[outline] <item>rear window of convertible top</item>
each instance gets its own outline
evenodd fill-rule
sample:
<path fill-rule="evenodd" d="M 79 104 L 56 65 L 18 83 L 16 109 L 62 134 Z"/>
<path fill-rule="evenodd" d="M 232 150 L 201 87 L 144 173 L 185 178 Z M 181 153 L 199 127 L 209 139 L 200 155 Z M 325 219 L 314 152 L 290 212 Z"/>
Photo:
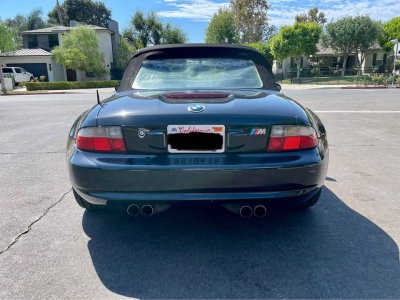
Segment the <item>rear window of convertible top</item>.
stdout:
<path fill-rule="evenodd" d="M 256 67 L 253 61 L 236 59 L 216 59 L 209 58 L 205 59 L 174 59 L 146 60 L 142 63 L 133 84 L 133 89 L 152 89 L 175 88 L 261 88 L 263 84 Z"/>

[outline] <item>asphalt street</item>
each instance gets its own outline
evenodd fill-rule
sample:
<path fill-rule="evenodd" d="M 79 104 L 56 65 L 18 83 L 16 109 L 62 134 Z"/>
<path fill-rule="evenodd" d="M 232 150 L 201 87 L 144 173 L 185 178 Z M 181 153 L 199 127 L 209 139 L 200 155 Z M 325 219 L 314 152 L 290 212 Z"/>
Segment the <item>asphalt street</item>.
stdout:
<path fill-rule="evenodd" d="M 274 298 L 356 298 L 361 299 L 400 298 L 400 265 L 399 256 L 400 234 L 400 90 L 342 90 L 338 89 L 298 90 L 285 88 L 281 91 L 316 112 L 325 124 L 330 144 L 330 165 L 325 186 L 319 204 L 306 211 L 278 210 L 269 212 L 264 219 L 243 219 L 216 205 L 190 206 L 176 206 L 150 218 L 139 217 L 131 221 L 124 213 L 100 211 L 84 211 L 74 201 L 67 175 L 65 157 L 65 144 L 70 127 L 78 115 L 96 103 L 95 94 L 12 96 L 0 98 L 0 299 L 43 299 L 86 298 L 95 299 L 131 297 L 145 299 L 195 298 L 199 299 L 222 298 L 249 299 Z M 101 94 L 103 98 L 111 94 Z"/>

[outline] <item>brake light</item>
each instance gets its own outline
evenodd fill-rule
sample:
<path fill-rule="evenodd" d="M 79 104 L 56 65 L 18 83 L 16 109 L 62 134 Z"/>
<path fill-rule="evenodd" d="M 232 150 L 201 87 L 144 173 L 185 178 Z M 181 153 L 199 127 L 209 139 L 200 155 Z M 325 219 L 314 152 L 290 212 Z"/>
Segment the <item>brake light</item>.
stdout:
<path fill-rule="evenodd" d="M 309 126 L 288 126 L 276 125 L 272 127 L 270 137 L 267 149 L 267 151 L 272 152 L 290 151 L 297 150 L 302 150 L 309 149 L 313 148 L 317 146 L 318 141 L 315 129 Z"/>
<path fill-rule="evenodd" d="M 166 94 L 166 98 L 171 99 L 189 99 L 208 98 L 226 98 L 230 95 L 229 94 L 215 93 L 187 93 L 183 94 Z"/>
<path fill-rule="evenodd" d="M 126 152 L 126 149 L 122 133 L 121 127 L 115 126 L 111 126 L 107 127 L 91 127 L 81 128 L 78 133 L 76 141 L 76 147 L 81 150 L 93 151 L 114 152 Z"/>

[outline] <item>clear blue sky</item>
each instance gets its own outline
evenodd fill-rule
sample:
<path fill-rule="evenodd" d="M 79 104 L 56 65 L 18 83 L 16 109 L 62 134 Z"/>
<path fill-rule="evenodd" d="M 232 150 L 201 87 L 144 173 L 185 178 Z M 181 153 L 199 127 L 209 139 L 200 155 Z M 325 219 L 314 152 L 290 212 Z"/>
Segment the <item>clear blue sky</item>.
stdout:
<path fill-rule="evenodd" d="M 189 34 L 190 42 L 204 42 L 204 30 L 207 26 L 209 20 L 215 11 L 217 11 L 219 6 L 227 5 L 230 0 L 104 0 L 107 7 L 111 8 L 112 12 L 112 18 L 119 22 L 121 31 L 128 21 L 134 10 L 138 8 L 145 10 L 153 10 L 159 13 L 165 21 L 170 21 L 178 25 Z M 369 13 L 372 18 L 379 20 L 386 21 L 396 16 L 400 16 L 400 0 L 366 0 L 362 1 L 348 0 L 343 1 L 337 0 L 312 0 L 308 1 L 302 0 L 270 0 L 271 8 L 269 16 L 270 22 L 278 27 L 287 24 L 293 24 L 294 16 L 316 6 L 327 14 L 328 20 L 349 14 L 352 15 Z M 56 0 L 0 0 L 0 19 L 13 18 L 17 13 L 25 14 L 29 13 L 33 8 L 42 7 L 45 14 L 54 7 Z M 64 0 L 59 0 L 61 4 Z"/>

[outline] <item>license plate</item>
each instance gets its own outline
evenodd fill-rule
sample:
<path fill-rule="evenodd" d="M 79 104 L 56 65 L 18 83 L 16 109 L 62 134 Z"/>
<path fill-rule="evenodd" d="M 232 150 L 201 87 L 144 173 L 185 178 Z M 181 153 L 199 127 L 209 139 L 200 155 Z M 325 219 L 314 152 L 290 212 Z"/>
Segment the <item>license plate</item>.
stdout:
<path fill-rule="evenodd" d="M 225 148 L 225 125 L 169 125 L 167 128 L 168 150 L 171 153 L 223 153 Z"/>

